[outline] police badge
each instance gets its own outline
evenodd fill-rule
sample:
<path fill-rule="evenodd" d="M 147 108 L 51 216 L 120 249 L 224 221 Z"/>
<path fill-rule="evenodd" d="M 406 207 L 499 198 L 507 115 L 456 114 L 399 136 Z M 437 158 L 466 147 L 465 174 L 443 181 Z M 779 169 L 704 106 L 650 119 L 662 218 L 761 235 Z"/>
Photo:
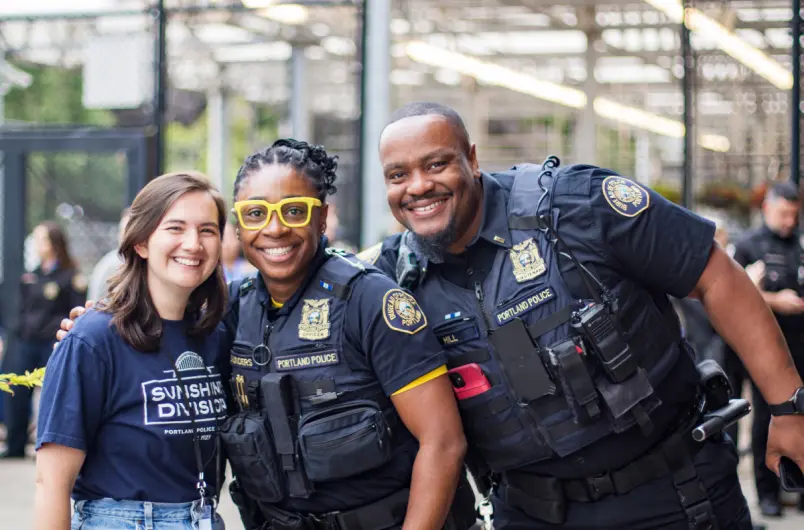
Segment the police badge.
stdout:
<path fill-rule="evenodd" d="M 615 212 L 626 217 L 635 217 L 649 207 L 650 197 L 645 190 L 635 183 L 622 177 L 616 176 L 609 176 L 602 181 L 602 189 L 605 199 Z"/>
<path fill-rule="evenodd" d="M 410 334 L 414 334 L 423 329 L 427 326 L 427 322 L 426 317 L 419 307 L 417 302 L 413 296 L 400 289 L 391 289 L 385 294 L 383 304 L 383 315 L 388 327 L 394 330 Z"/>
<path fill-rule="evenodd" d="M 538 247 L 531 238 L 523 242 L 513 246 L 509 253 L 513 266 L 513 272 L 517 282 L 520 283 L 533 279 L 543 274 L 546 270 L 546 265 L 544 259 L 540 256 Z"/>
<path fill-rule="evenodd" d="M 56 282 L 51 281 L 44 284 L 43 289 L 43 293 L 46 299 L 50 300 L 54 300 L 58 295 L 60 291 L 59 286 Z"/>
<path fill-rule="evenodd" d="M 299 325 L 299 338 L 307 340 L 320 340 L 329 337 L 330 333 L 329 310 L 329 305 L 330 299 L 305 299 L 302 311 L 302 316 Z"/>

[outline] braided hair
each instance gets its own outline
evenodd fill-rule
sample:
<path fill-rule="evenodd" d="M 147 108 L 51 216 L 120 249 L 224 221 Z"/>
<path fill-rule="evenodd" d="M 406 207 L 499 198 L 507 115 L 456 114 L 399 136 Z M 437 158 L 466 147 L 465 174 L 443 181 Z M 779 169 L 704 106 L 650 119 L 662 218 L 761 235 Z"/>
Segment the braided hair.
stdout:
<path fill-rule="evenodd" d="M 236 198 L 244 180 L 254 172 L 267 165 L 288 165 L 303 173 L 314 182 L 320 200 L 324 202 L 326 196 L 334 194 L 337 190 L 333 184 L 336 178 L 338 156 L 329 156 L 323 146 L 312 146 L 305 142 L 288 138 L 275 141 L 271 147 L 257 152 L 247 157 L 237 173 L 234 185 L 234 194 Z"/>

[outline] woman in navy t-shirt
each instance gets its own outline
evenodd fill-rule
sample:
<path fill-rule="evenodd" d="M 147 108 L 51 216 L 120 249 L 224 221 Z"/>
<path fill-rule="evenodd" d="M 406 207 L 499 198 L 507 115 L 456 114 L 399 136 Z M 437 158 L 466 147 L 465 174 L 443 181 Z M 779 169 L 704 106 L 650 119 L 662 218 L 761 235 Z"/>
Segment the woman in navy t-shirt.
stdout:
<path fill-rule="evenodd" d="M 57 348 L 48 363 L 40 406 L 37 446 L 36 530 L 139 528 L 164 530 L 224 528 L 213 509 L 221 460 L 218 448 L 217 423 L 226 417 L 226 402 L 219 358 L 221 335 L 217 328 L 226 304 L 226 289 L 219 261 L 226 213 L 223 199 L 202 175 L 179 173 L 162 176 L 149 183 L 136 197 L 120 248 L 125 263 L 110 284 L 110 295 L 99 308 L 84 315 Z M 71 525 L 70 496 L 77 502 Z"/>

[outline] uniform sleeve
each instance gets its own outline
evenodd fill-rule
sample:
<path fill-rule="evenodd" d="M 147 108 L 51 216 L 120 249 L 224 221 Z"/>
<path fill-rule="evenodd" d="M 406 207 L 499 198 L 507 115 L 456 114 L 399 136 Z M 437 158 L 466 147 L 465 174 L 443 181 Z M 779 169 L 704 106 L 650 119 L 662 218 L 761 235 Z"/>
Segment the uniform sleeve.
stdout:
<path fill-rule="evenodd" d="M 590 211 L 603 254 L 622 275 L 630 278 L 650 289 L 669 294 L 678 298 L 684 298 L 693 290 L 708 262 L 714 240 L 715 224 L 671 202 L 652 190 L 609 171 L 596 168 L 583 169 L 590 173 Z"/>
<path fill-rule="evenodd" d="M 445 365 L 446 360 L 439 343 L 429 326 L 426 317 L 415 299 L 408 291 L 401 289 L 389 278 L 375 273 L 367 276 L 357 283 L 350 299 L 346 319 L 346 338 L 366 355 L 368 364 L 377 377 L 386 394 L 391 395 L 422 377 Z"/>
<path fill-rule="evenodd" d="M 47 365 L 40 401 L 36 450 L 48 442 L 85 451 L 91 444 L 102 421 L 109 376 L 109 366 L 93 347 L 80 337 L 70 334 L 61 342 L 52 355 Z"/>
<path fill-rule="evenodd" d="M 751 250 L 750 239 L 745 238 L 735 243 L 733 259 L 740 265 L 744 267 L 754 262 Z"/>

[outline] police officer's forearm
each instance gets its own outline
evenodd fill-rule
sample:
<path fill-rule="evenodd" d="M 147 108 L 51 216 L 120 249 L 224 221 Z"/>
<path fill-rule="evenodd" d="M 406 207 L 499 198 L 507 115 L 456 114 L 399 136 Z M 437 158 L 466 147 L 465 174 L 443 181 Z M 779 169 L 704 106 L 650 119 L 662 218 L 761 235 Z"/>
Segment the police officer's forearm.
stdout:
<path fill-rule="evenodd" d="M 402 530 L 442 529 L 449 512 L 463 467 L 462 466 L 466 445 L 457 441 L 445 443 L 421 444 L 414 464 L 409 504 Z"/>
<path fill-rule="evenodd" d="M 714 327 L 741 358 L 752 379 L 769 403 L 779 403 L 788 399 L 796 388 L 802 385 L 801 378 L 797 372 L 785 340 L 774 316 L 760 293 L 744 271 L 727 256 L 720 248 L 713 251 L 708 264 L 697 285 L 694 293 L 702 302 Z"/>

